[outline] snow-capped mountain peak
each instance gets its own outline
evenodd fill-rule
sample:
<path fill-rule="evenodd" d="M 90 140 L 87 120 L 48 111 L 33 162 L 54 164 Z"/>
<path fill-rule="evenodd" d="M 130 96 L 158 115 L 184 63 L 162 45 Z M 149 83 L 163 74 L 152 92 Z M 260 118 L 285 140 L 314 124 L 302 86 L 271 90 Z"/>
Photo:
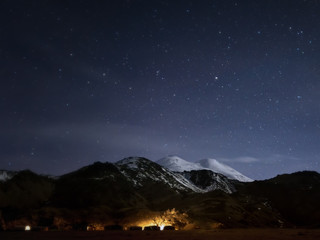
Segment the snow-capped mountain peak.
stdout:
<path fill-rule="evenodd" d="M 179 157 L 175 156 L 168 156 L 157 161 L 158 164 L 163 166 L 172 171 L 176 172 L 180 172 L 196 170 L 210 170 L 214 172 L 223 174 L 224 175 L 230 179 L 234 179 L 243 182 L 248 182 L 253 181 L 253 180 L 245 176 L 239 172 L 229 166 L 222 163 L 221 163 L 215 159 L 203 159 L 197 162 L 189 162 Z"/>
<path fill-rule="evenodd" d="M 199 170 L 204 169 L 201 165 L 197 163 L 189 162 L 177 156 L 170 155 L 170 156 L 163 158 L 155 162 L 158 163 L 160 165 L 165 167 L 170 170 L 175 172 L 179 172 L 195 170 Z"/>
<path fill-rule="evenodd" d="M 197 162 L 204 168 L 206 168 L 218 173 L 220 173 L 231 179 L 234 179 L 243 182 L 249 182 L 253 181 L 253 180 L 245 176 L 239 172 L 229 166 L 224 164 L 220 162 L 215 159 L 203 159 Z"/>

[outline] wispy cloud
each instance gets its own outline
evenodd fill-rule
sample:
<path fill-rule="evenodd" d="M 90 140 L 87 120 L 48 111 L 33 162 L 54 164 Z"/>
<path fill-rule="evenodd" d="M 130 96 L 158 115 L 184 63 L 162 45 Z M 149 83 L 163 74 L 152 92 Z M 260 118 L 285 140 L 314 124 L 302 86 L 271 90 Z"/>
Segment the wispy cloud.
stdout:
<path fill-rule="evenodd" d="M 254 157 L 246 156 L 242 156 L 244 157 L 228 158 L 218 158 L 219 161 L 224 162 L 241 163 L 252 163 L 262 161 L 259 159 Z"/>
<path fill-rule="evenodd" d="M 274 163 L 278 163 L 292 161 L 290 162 L 294 161 L 298 161 L 301 160 L 297 157 L 287 155 L 279 154 L 273 154 L 269 156 L 264 158 L 263 162 L 269 164 Z"/>

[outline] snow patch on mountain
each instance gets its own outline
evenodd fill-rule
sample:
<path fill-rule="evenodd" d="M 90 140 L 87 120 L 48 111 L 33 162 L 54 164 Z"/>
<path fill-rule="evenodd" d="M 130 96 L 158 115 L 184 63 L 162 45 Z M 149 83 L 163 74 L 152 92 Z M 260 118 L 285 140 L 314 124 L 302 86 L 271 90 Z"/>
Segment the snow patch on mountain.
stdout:
<path fill-rule="evenodd" d="M 221 190 L 229 194 L 235 192 L 236 190 L 233 183 L 231 182 L 234 181 L 227 178 L 227 177 L 219 173 L 216 173 L 210 170 L 194 170 L 190 171 L 186 171 L 178 173 L 191 182 L 196 186 L 200 188 L 206 192 L 208 192 L 216 190 Z"/>
<path fill-rule="evenodd" d="M 15 174 L 16 173 L 8 171 L 2 170 L 0 170 L 0 181 L 3 182 L 4 182 L 11 179 Z"/>
<path fill-rule="evenodd" d="M 164 168 L 162 169 L 167 172 L 170 175 L 178 182 L 186 188 L 191 190 L 195 192 L 202 193 L 206 192 L 206 190 L 204 190 L 196 186 L 191 182 L 183 176 L 179 174 L 175 173 L 169 171 Z"/>
<path fill-rule="evenodd" d="M 214 172 L 223 174 L 224 175 L 230 179 L 234 179 L 243 182 L 249 182 L 253 181 L 253 180 L 245 176 L 231 167 L 221 163 L 214 159 L 204 159 L 194 163 L 195 162 L 189 162 L 179 157 L 175 156 L 168 156 L 157 161 L 158 164 L 172 171 L 176 172 L 180 172 L 196 170 L 210 170 Z"/>
<path fill-rule="evenodd" d="M 124 166 L 124 165 L 129 168 L 132 169 L 138 169 L 138 167 L 137 163 L 142 159 L 138 157 L 128 157 L 130 158 L 125 158 L 117 162 L 116 163 L 117 166 Z"/>
<path fill-rule="evenodd" d="M 136 186 L 143 186 L 144 181 L 152 181 L 161 182 L 166 184 L 170 186 L 171 188 L 186 191 L 190 190 L 196 192 L 205 192 L 193 184 L 186 179 L 182 176 L 180 174 L 174 173 L 167 169 L 154 162 L 144 158 L 134 157 L 130 157 L 117 162 L 115 164 L 123 175 Z"/>

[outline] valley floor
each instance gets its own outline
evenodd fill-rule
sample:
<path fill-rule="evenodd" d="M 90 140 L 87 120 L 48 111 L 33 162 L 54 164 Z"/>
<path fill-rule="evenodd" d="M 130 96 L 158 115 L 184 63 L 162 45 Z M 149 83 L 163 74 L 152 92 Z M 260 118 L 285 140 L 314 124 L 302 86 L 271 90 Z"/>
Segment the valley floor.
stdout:
<path fill-rule="evenodd" d="M 181 231 L 150 232 L 115 231 L 89 232 L 43 232 L 0 232 L 0 240 L 36 240 L 40 239 L 53 240 L 74 240 L 78 239 L 85 240 L 102 240 L 106 239 L 111 240 L 133 240 L 137 239 L 142 240 L 183 240 L 187 239 L 194 240 L 212 240 L 214 239 L 221 240 L 294 240 L 298 239 L 305 240 L 309 240 L 320 239 L 320 229 L 225 229 L 221 230 L 203 230 Z"/>

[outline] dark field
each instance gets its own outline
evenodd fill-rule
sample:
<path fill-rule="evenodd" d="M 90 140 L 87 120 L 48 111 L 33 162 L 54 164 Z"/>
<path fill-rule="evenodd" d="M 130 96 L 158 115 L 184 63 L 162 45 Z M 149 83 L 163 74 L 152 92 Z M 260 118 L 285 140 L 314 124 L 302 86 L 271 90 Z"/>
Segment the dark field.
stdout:
<path fill-rule="evenodd" d="M 88 232 L 9 232 L 0 232 L 0 240 L 37 240 L 41 239 L 52 240 L 65 240 L 69 239 L 92 240 L 132 240 L 137 239 L 142 240 L 146 239 L 159 240 L 182 240 L 186 239 L 191 240 L 255 240 L 296 240 L 294 239 L 309 240 L 320 239 L 320 229 L 313 230 L 299 229 L 226 229 L 222 230 L 204 230 L 182 231 L 152 232 L 141 232 L 119 231 Z"/>

